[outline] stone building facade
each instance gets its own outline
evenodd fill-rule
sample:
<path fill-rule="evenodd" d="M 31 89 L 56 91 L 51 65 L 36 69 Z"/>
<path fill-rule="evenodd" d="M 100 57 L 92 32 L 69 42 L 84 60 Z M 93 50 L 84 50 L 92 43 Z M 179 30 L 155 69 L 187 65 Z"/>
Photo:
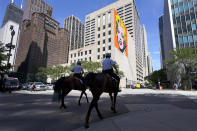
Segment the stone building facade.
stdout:
<path fill-rule="evenodd" d="M 34 12 L 42 13 L 46 14 L 50 16 L 52 16 L 53 10 L 54 9 L 43 0 L 25 0 L 25 6 L 24 11 L 23 20 L 31 20 L 31 17 Z"/>
<path fill-rule="evenodd" d="M 42 13 L 33 13 L 32 18 L 31 20 L 24 20 L 20 37 L 20 40 L 17 53 L 16 60 L 15 70 L 19 72 L 26 73 L 33 73 L 40 67 L 50 67 L 55 65 L 67 63 L 68 61 L 68 55 L 69 37 L 69 33 L 66 29 L 62 28 L 60 30 L 59 25 L 59 23 L 55 20 L 47 15 Z"/>

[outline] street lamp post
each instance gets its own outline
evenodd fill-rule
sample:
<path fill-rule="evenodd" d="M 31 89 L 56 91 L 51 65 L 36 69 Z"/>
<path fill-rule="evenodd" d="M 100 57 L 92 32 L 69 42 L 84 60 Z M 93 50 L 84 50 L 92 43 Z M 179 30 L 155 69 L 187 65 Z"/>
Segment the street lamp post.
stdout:
<path fill-rule="evenodd" d="M 15 35 L 14 26 L 12 25 L 10 26 L 11 34 L 11 42 L 7 44 L 6 45 L 7 49 L 8 47 L 8 52 L 7 56 L 8 56 L 7 66 L 7 70 L 8 72 L 11 66 L 10 59 L 11 55 L 12 57 L 11 50 L 15 48 L 15 45 L 12 44 L 14 35 Z"/>

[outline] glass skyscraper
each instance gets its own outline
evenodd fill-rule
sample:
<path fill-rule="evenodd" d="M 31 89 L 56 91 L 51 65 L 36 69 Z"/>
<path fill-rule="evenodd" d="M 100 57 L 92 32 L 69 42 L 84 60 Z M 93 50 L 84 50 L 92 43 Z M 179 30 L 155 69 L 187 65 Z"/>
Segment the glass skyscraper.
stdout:
<path fill-rule="evenodd" d="M 196 48 L 197 46 L 197 0 L 164 0 L 164 13 L 159 19 L 159 29 L 160 33 L 161 49 L 162 67 L 165 67 L 166 62 L 170 59 L 170 51 L 177 48 L 184 48 L 189 47 Z"/>
<path fill-rule="evenodd" d="M 176 46 L 179 47 L 183 48 L 186 47 L 197 47 L 197 20 L 196 22 L 197 14 L 197 0 L 171 0 L 171 6 L 173 21 L 174 29 L 174 33 L 176 42 Z"/>

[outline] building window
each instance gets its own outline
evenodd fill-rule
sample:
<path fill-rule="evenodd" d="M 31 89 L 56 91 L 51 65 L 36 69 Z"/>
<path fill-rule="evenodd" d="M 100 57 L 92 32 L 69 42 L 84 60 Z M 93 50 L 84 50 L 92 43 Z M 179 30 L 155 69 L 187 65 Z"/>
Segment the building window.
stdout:
<path fill-rule="evenodd" d="M 100 55 L 99 56 L 98 54 L 97 59 L 100 59 Z"/>
<path fill-rule="evenodd" d="M 91 57 L 89 57 L 89 61 L 91 61 Z"/>
<path fill-rule="evenodd" d="M 76 57 L 76 53 L 74 53 L 74 57 Z"/>
<path fill-rule="evenodd" d="M 193 42 L 193 37 L 192 36 L 188 36 L 188 42 Z"/>
<path fill-rule="evenodd" d="M 103 25 L 105 25 L 105 13 L 103 16 Z"/>
<path fill-rule="evenodd" d="M 103 32 L 103 36 L 105 36 L 105 32 Z"/>
<path fill-rule="evenodd" d="M 103 54 L 103 60 L 105 58 L 105 54 Z"/>
<path fill-rule="evenodd" d="M 194 35 L 194 40 L 196 43 L 197 39 L 197 35 Z"/>
<path fill-rule="evenodd" d="M 103 47 L 103 51 L 105 51 L 105 47 Z"/>
<path fill-rule="evenodd" d="M 100 17 L 98 17 L 98 25 L 99 29 L 98 27 L 99 30 L 97 31 L 100 31 Z"/>
<path fill-rule="evenodd" d="M 85 61 L 87 61 L 87 58 L 85 58 Z"/>
<path fill-rule="evenodd" d="M 109 26 L 108 27 L 110 28 L 111 27 L 111 23 L 107 25 Z"/>
<path fill-rule="evenodd" d="M 108 38 L 108 42 L 111 42 L 111 38 Z"/>
<path fill-rule="evenodd" d="M 111 46 L 108 46 L 108 50 L 111 50 Z"/>
<path fill-rule="evenodd" d="M 103 44 L 105 44 L 105 40 L 103 40 Z"/>
<path fill-rule="evenodd" d="M 103 29 L 105 29 L 105 25 L 103 25 Z"/>
<path fill-rule="evenodd" d="M 192 24 L 192 30 L 196 30 L 196 24 Z"/>
<path fill-rule="evenodd" d="M 80 53 L 78 53 L 78 56 L 80 56 Z"/>
<path fill-rule="evenodd" d="M 98 38 L 100 38 L 100 34 L 98 34 Z"/>
<path fill-rule="evenodd" d="M 71 57 L 72 59 L 72 55 L 71 53 Z"/>
<path fill-rule="evenodd" d="M 188 41 L 187 36 L 184 36 L 183 39 L 184 43 L 187 43 Z"/>
<path fill-rule="evenodd" d="M 81 52 L 81 56 L 83 56 L 83 52 Z"/>
<path fill-rule="evenodd" d="M 89 54 L 91 54 L 91 50 L 89 50 Z"/>
<path fill-rule="evenodd" d="M 98 48 L 98 52 L 100 52 L 100 48 Z"/>
<path fill-rule="evenodd" d="M 100 31 L 100 27 L 98 27 L 98 31 Z"/>
<path fill-rule="evenodd" d="M 111 31 L 108 31 L 108 34 L 111 35 Z"/>
<path fill-rule="evenodd" d="M 179 44 L 183 44 L 183 39 L 184 38 L 180 37 L 178 39 Z"/>
<path fill-rule="evenodd" d="M 85 55 L 87 55 L 87 51 L 85 51 Z"/>
<path fill-rule="evenodd" d="M 100 41 L 98 41 L 98 45 L 100 45 Z"/>

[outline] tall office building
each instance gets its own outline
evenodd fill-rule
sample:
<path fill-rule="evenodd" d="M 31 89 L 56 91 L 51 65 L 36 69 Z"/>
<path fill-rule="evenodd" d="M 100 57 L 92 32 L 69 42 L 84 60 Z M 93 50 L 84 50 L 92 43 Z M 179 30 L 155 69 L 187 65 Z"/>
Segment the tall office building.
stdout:
<path fill-rule="evenodd" d="M 54 9 L 43 0 L 26 0 L 25 2 L 25 6 L 24 11 L 23 20 L 28 19 L 26 20 L 31 20 L 31 17 L 34 12 L 42 13 L 46 14 L 50 16 L 52 16 L 53 10 Z"/>
<path fill-rule="evenodd" d="M 15 70 L 19 72 L 26 73 L 35 73 L 36 70 L 40 67 L 51 67 L 56 65 L 63 64 L 68 62 L 68 53 L 69 37 L 69 33 L 66 29 L 62 28 L 60 30 L 59 25 L 59 23 L 55 20 L 47 15 L 42 13 L 38 13 L 34 12 L 32 16 L 32 20 L 24 20 L 22 30 L 21 32 L 19 45 L 17 53 Z"/>
<path fill-rule="evenodd" d="M 136 57 L 136 70 L 137 80 L 139 83 L 143 83 L 144 78 L 143 71 L 143 54 L 141 38 L 140 33 L 141 35 L 140 20 L 140 19 L 135 2 L 134 0 L 117 0 L 119 1 L 112 3 L 111 5 L 104 7 L 106 8 L 110 9 L 109 10 L 114 8 L 118 10 L 117 11 L 125 25 L 131 38 L 135 41 L 135 45 L 136 51 L 135 49 Z M 107 28 L 108 24 L 108 23 L 104 22 L 109 19 L 110 19 L 110 16 L 105 14 L 104 15 L 100 15 L 100 17 L 94 17 L 90 19 L 88 15 L 86 16 L 85 27 L 85 46 L 86 46 L 97 43 L 97 39 L 101 36 L 97 36 L 97 34 L 99 30 Z M 96 28 L 97 26 L 98 28 L 98 29 Z"/>
<path fill-rule="evenodd" d="M 69 37 L 70 39 L 69 50 L 73 50 L 78 49 L 84 46 L 84 25 L 79 19 L 72 15 L 73 16 L 70 16 L 64 20 L 64 28 L 68 30 L 70 33 L 70 37 Z"/>
<path fill-rule="evenodd" d="M 0 30 L 0 41 L 5 45 L 11 42 L 11 32 L 10 28 L 12 25 L 15 32 L 15 34 L 13 38 L 12 44 L 15 45 L 15 49 L 13 49 L 11 50 L 11 54 L 9 63 L 12 65 L 16 64 L 15 63 L 17 47 L 18 47 L 18 43 L 19 39 L 20 31 L 21 28 L 20 27 L 22 23 L 23 10 L 17 7 L 14 3 L 10 3 L 7 7 L 5 15 L 3 21 L 2 26 Z M 8 60 L 4 61 L 4 64 L 7 64 L 8 62 Z M 9 52 L 5 52 L 6 54 Z"/>
<path fill-rule="evenodd" d="M 177 48 L 193 47 L 196 48 L 197 46 L 197 20 L 196 22 L 197 14 L 197 0 L 164 0 L 164 15 L 160 17 L 159 21 L 159 25 L 161 42 L 161 49 L 162 63 L 163 67 L 164 65 L 170 58 L 170 51 Z"/>
<path fill-rule="evenodd" d="M 147 35 L 147 34 L 144 24 L 143 26 L 142 24 L 141 29 L 141 36 L 140 34 L 141 38 L 142 45 L 143 57 L 143 77 L 145 77 L 149 75 L 150 75 L 149 68 L 153 68 L 148 66 L 150 65 L 151 67 L 152 65 L 153 64 L 149 64 L 149 58 L 148 58 L 150 54 L 148 51 Z"/>
<path fill-rule="evenodd" d="M 6 11 L 3 21 L 1 28 L 2 27 L 9 21 L 12 21 L 19 24 L 20 26 L 22 23 L 23 11 L 20 7 L 19 9 L 16 5 L 13 4 L 15 3 L 10 3 L 7 7 Z"/>

